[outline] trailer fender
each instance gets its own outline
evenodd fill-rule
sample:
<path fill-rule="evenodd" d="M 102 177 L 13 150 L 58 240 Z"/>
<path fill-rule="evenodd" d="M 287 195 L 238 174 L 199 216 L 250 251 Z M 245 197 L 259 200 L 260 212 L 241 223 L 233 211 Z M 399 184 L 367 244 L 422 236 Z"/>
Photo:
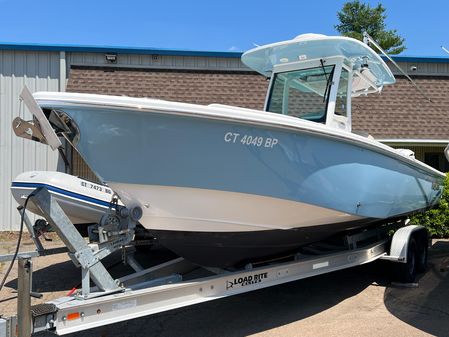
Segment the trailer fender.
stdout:
<path fill-rule="evenodd" d="M 407 263 L 407 257 L 408 247 L 410 243 L 412 236 L 417 242 L 417 244 L 427 244 L 427 231 L 424 226 L 414 225 L 408 225 L 397 230 L 394 234 L 391 241 L 390 251 L 389 255 L 383 256 L 382 259 L 389 260 L 394 262 Z"/>

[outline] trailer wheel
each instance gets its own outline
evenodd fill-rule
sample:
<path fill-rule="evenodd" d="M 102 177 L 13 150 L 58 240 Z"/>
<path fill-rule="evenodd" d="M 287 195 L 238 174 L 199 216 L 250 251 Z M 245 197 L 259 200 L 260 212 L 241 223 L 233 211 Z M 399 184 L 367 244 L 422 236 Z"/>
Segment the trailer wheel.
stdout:
<path fill-rule="evenodd" d="M 417 245 L 415 239 L 412 237 L 409 242 L 407 252 L 407 263 L 395 263 L 396 277 L 399 282 L 406 283 L 411 283 L 415 281 L 418 261 L 417 260 Z"/>

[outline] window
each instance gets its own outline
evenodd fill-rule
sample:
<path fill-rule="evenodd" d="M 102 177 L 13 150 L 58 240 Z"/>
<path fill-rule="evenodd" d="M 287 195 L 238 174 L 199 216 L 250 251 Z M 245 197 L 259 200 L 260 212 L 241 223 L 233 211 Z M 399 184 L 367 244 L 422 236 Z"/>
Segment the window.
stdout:
<path fill-rule="evenodd" d="M 335 114 L 338 115 L 347 117 L 347 102 L 348 80 L 348 75 L 349 75 L 348 71 L 344 68 L 342 68 L 339 85 L 338 87 L 335 105 Z"/>
<path fill-rule="evenodd" d="M 287 72 L 275 74 L 268 104 L 268 111 L 289 115 L 312 121 L 324 123 L 326 118 L 326 113 L 330 89 L 332 81 L 334 66 L 326 66 Z M 347 87 L 347 73 L 346 75 L 346 89 Z"/>

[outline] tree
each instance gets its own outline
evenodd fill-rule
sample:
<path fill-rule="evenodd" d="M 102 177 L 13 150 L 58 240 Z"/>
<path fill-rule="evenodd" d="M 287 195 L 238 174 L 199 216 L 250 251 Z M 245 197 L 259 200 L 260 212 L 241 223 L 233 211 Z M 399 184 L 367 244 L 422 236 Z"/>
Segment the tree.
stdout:
<path fill-rule="evenodd" d="M 387 16 L 385 15 L 386 10 L 380 3 L 372 9 L 369 4 L 362 3 L 358 0 L 346 2 L 341 10 L 337 14 L 340 24 L 335 25 L 335 27 L 340 34 L 360 40 L 363 40 L 363 32 L 366 31 L 384 50 L 390 54 L 398 54 L 405 50 L 404 40 L 405 39 L 398 35 L 396 30 L 386 30 L 385 20 Z"/>

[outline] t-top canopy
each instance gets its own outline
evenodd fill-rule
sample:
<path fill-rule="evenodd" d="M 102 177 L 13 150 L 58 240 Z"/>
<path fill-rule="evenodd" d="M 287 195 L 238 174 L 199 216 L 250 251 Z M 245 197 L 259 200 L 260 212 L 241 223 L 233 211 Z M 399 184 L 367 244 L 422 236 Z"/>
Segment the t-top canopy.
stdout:
<path fill-rule="evenodd" d="M 363 64 L 367 64 L 369 69 L 376 79 L 376 85 L 380 87 L 386 84 L 391 84 L 395 82 L 395 78 L 388 67 L 378 54 L 368 46 L 360 41 L 352 38 L 339 36 L 329 36 L 318 34 L 302 34 L 291 40 L 280 42 L 258 47 L 245 52 L 242 56 L 242 60 L 247 66 L 268 77 L 270 76 L 274 66 L 278 64 L 287 64 L 292 62 L 309 60 L 334 56 L 343 56 L 347 58 L 354 64 L 355 68 L 359 68 Z"/>

